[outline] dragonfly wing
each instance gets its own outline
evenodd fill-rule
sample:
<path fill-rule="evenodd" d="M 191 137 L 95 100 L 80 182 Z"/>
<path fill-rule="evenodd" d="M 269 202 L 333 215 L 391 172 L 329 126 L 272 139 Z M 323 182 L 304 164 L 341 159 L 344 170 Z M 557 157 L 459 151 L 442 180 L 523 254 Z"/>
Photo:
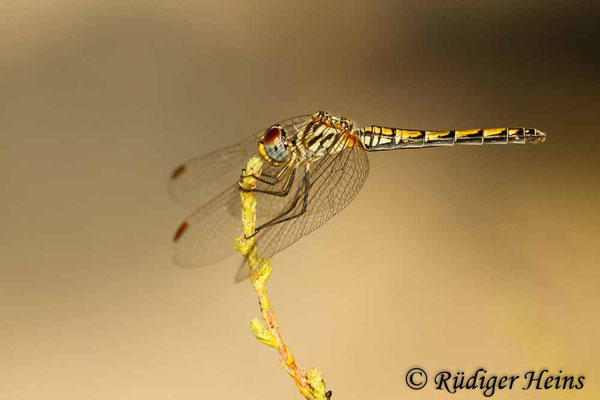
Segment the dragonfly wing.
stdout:
<path fill-rule="evenodd" d="M 257 234 L 257 247 L 261 257 L 271 257 L 288 247 L 303 236 L 318 228 L 346 207 L 357 194 L 366 180 L 369 169 L 369 163 L 366 151 L 360 146 L 349 147 L 338 153 L 324 157 L 312 162 L 310 172 L 310 185 L 307 209 L 300 217 L 265 228 Z M 286 207 L 279 204 L 275 206 L 277 199 L 272 196 L 258 195 L 257 219 L 262 222 L 272 219 L 277 211 L 285 210 L 293 201 L 294 196 L 301 183 L 301 173 L 293 190 L 288 197 Z M 295 215 L 301 212 L 302 204 L 301 198 L 295 205 L 292 212 L 287 215 Z M 304 170 L 300 167 L 298 173 Z"/>
<path fill-rule="evenodd" d="M 175 198 L 184 203 L 202 204 L 201 206 L 180 225 L 174 236 L 175 248 L 175 260 L 181 267 L 196 267 L 209 265 L 219 261 L 234 253 L 234 239 L 242 234 L 241 207 L 238 183 L 241 172 L 248 160 L 255 152 L 258 139 L 266 129 L 253 135 L 236 145 L 195 158 L 183 164 L 172 173 L 169 189 Z M 308 120 L 309 115 L 289 118 L 278 123 L 291 135 L 295 135 Z M 266 215 L 276 215 L 285 204 L 277 202 L 269 208 L 269 202 L 265 201 Z M 278 169 L 265 163 L 262 172 L 272 176 L 277 175 Z M 268 190 L 277 189 L 267 185 Z"/>
<path fill-rule="evenodd" d="M 255 154 L 258 137 L 261 133 L 257 133 L 232 146 L 214 151 L 187 161 L 176 168 L 171 175 L 169 182 L 169 191 L 176 200 L 184 204 L 193 205 L 203 204 L 210 200 L 238 180 L 242 169 L 246 161 Z"/>
<path fill-rule="evenodd" d="M 201 205 L 209 201 L 228 187 L 239 180 L 240 174 L 249 158 L 256 154 L 258 138 L 265 132 L 266 128 L 234 145 L 191 159 L 177 167 L 172 173 L 169 183 L 169 191 L 176 200 L 184 204 L 193 205 Z M 309 116 L 297 116 L 279 122 L 288 133 L 294 134 L 303 124 Z"/>
<path fill-rule="evenodd" d="M 175 254 L 174 258 L 178 265 L 191 268 L 209 265 L 217 262 L 235 253 L 234 244 L 234 239 L 242 233 L 239 186 L 236 182 L 210 201 L 202 206 L 192 214 L 181 224 L 174 237 Z"/>
<path fill-rule="evenodd" d="M 197 267 L 206 266 L 217 262 L 235 253 L 234 239 L 242 234 L 241 201 L 239 190 L 238 179 L 226 189 L 192 213 L 180 226 L 174 235 L 175 251 L 174 258 L 178 265 L 185 267 Z M 291 195 L 280 197 L 259 193 L 255 193 L 258 199 L 260 212 L 258 212 L 257 225 L 271 220 L 279 215 L 291 204 L 293 200 Z M 265 163 L 261 173 L 272 176 L 279 172 L 277 168 Z M 279 190 L 284 182 L 280 182 L 279 186 L 271 186 L 260 182 L 258 188 L 265 190 Z M 293 190 L 297 190 L 299 179 L 294 181 Z"/>
<path fill-rule="evenodd" d="M 261 230 L 257 235 L 258 254 L 263 257 L 271 257 L 322 225 L 347 206 L 363 186 L 369 171 L 369 164 L 366 151 L 356 145 L 338 153 L 315 161 L 311 165 L 311 176 L 307 211 L 299 217 Z M 238 183 L 235 183 L 190 215 L 180 227 L 175 236 L 175 260 L 181 267 L 196 267 L 209 265 L 221 260 L 235 252 L 234 241 L 242 233 L 241 218 L 241 206 Z M 301 211 L 302 201 L 296 194 L 302 187 L 302 173 L 306 164 L 300 164 L 289 195 L 280 197 L 256 192 L 258 202 L 257 209 L 257 226 L 270 221 L 279 216 L 286 210 L 292 209 L 287 215 L 294 215 Z M 278 171 L 268 164 L 264 164 L 263 173 L 274 174 Z M 264 185 L 259 188 L 274 190 L 279 189 Z"/>
<path fill-rule="evenodd" d="M 304 236 L 318 228 L 346 207 L 358 193 L 364 184 L 369 173 L 369 164 L 367 153 L 362 147 L 354 146 L 334 155 L 317 160 L 311 164 L 310 185 L 307 210 L 297 218 L 262 229 L 257 235 L 257 247 L 259 255 L 265 258 L 269 258 L 282 251 Z M 301 173 L 294 183 L 289 195 L 283 198 L 257 193 L 257 226 L 270 221 L 288 209 L 293 209 L 288 215 L 296 215 L 301 211 L 302 205 L 301 197 L 294 206 L 297 191 L 301 188 Z M 240 282 L 248 277 L 247 271 L 242 265 L 236 277 L 236 282 Z M 305 164 L 301 164 L 298 169 L 298 173 L 304 170 Z"/>

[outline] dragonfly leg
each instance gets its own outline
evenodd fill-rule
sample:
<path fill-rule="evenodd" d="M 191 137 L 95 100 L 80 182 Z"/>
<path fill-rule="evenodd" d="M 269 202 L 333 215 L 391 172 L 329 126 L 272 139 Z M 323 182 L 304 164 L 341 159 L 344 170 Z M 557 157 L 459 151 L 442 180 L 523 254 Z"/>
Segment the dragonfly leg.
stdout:
<path fill-rule="evenodd" d="M 308 204 L 309 188 L 309 173 L 308 167 L 303 177 L 303 181 L 302 185 L 297 192 L 293 201 L 288 209 L 270 221 L 263 224 L 256 228 L 253 234 L 247 237 L 248 238 L 255 236 L 259 231 L 267 227 L 276 225 L 297 218 L 301 216 L 306 212 Z M 285 215 L 289 214 L 296 206 L 301 197 L 302 199 L 302 205 L 301 209 L 297 214 L 290 216 L 285 217 Z"/>
<path fill-rule="evenodd" d="M 251 177 L 257 180 L 266 184 L 274 186 L 275 185 L 281 181 L 283 175 L 279 174 L 275 176 L 271 176 L 266 174 L 261 174 L 261 176 L 258 176 L 253 174 L 245 175 L 246 171 L 247 170 L 243 169 L 240 178 L 246 178 Z M 273 180 L 268 180 L 264 177 L 271 179 Z"/>
<path fill-rule="evenodd" d="M 288 177 L 281 190 L 277 190 L 271 191 L 259 189 L 244 189 L 240 188 L 241 191 L 248 192 L 253 192 L 260 193 L 277 196 L 284 197 L 288 195 L 290 191 L 295 178 L 297 167 L 292 170 L 292 173 Z"/>
<path fill-rule="evenodd" d="M 278 184 L 289 171 L 292 168 L 296 168 L 292 159 L 292 162 L 288 162 L 278 173 L 274 176 L 263 173 L 259 176 L 252 174 L 246 175 L 246 170 L 242 168 L 242 173 L 241 178 L 251 177 L 259 181 L 269 185 L 274 186 Z M 266 178 L 272 179 L 270 180 L 264 178 Z"/>

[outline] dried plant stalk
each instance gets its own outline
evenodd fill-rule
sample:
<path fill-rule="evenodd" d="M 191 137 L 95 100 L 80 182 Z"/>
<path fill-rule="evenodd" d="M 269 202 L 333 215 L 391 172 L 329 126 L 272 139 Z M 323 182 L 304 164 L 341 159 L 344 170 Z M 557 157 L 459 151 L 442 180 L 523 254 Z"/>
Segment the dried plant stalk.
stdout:
<path fill-rule="evenodd" d="M 308 400 L 329 400 L 332 392 L 325 390 L 325 383 L 320 373 L 316 368 L 309 371 L 300 370 L 295 361 L 294 357 L 282 338 L 275 312 L 271 307 L 265 286 L 272 270 L 270 261 L 259 257 L 255 241 L 254 233 L 256 218 L 257 199 L 251 191 L 241 191 L 243 235 L 235 240 L 236 249 L 245 256 L 250 267 L 249 275 L 250 281 L 259 300 L 261 314 L 266 326 L 257 317 L 250 322 L 251 331 L 260 342 L 276 349 L 280 358 L 280 363 L 286 372 L 291 376 L 302 395 Z M 240 182 L 241 189 L 249 190 L 253 189 L 258 181 L 252 176 L 260 176 L 263 160 L 258 157 L 253 157 L 248 162 Z"/>

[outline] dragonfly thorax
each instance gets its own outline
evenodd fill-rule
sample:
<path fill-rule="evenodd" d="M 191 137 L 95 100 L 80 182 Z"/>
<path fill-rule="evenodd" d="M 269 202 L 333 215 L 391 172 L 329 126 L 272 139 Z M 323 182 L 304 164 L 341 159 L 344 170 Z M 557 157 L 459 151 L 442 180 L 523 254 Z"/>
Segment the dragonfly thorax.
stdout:
<path fill-rule="evenodd" d="M 309 156 L 319 158 L 329 154 L 334 154 L 353 144 L 354 130 L 352 122 L 344 117 L 337 117 L 325 112 L 320 111 L 311 116 L 311 120 L 299 136 L 300 141 Z"/>
<path fill-rule="evenodd" d="M 273 166 L 278 167 L 306 159 L 314 160 L 329 155 L 338 153 L 348 147 L 352 147 L 359 140 L 351 121 L 343 117 L 337 117 L 325 112 L 320 111 L 310 116 L 299 126 L 294 125 L 292 131 L 288 132 L 280 125 L 274 125 L 267 129 L 258 141 L 258 152 L 264 160 Z"/>

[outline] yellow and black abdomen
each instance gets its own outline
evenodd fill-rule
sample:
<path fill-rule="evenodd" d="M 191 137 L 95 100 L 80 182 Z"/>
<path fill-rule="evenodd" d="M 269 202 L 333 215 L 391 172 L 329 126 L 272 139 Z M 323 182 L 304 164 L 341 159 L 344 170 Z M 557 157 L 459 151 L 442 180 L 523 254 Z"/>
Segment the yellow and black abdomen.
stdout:
<path fill-rule="evenodd" d="M 435 131 L 429 130 L 417 130 L 390 128 L 372 125 L 363 128 L 358 132 L 361 142 L 366 150 L 373 151 L 391 150 L 401 148 L 421 148 L 426 147 L 449 146 L 460 144 L 477 145 L 481 144 L 536 143 L 544 142 L 546 134 L 536 129 L 530 128 L 505 128 Z"/>

